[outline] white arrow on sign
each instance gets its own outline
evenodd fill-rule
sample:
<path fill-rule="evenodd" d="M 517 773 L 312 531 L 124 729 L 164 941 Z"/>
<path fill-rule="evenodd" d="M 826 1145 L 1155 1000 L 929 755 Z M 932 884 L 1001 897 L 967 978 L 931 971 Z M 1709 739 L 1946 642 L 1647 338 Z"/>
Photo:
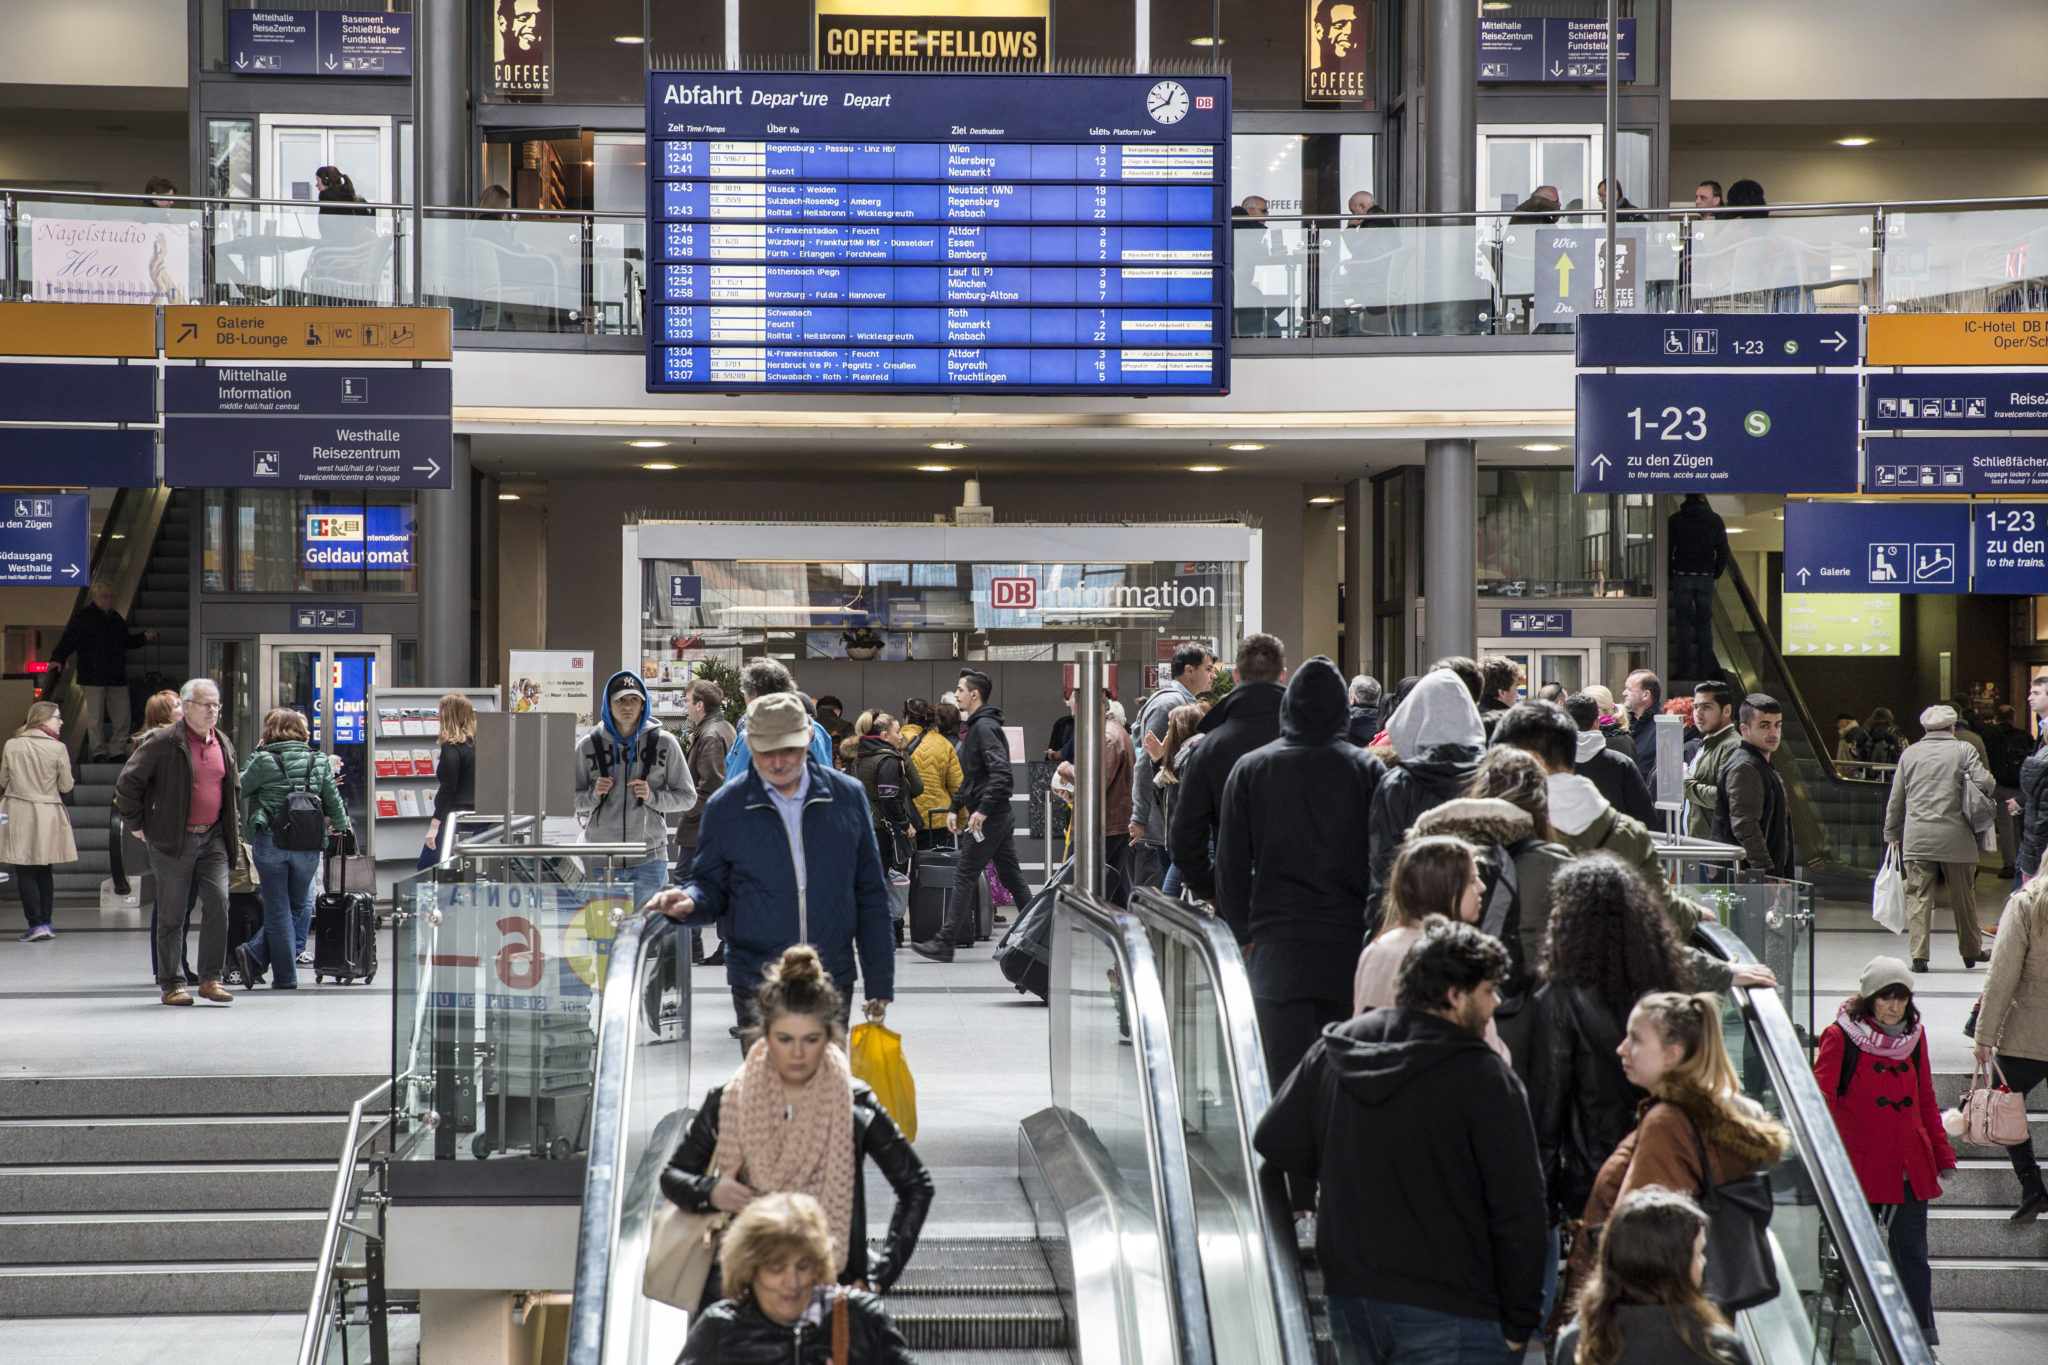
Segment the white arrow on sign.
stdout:
<path fill-rule="evenodd" d="M 1848 344 L 1848 339 L 1838 330 L 1829 337 L 1823 338 L 1821 344 L 1825 345 L 1838 352 Z"/>
<path fill-rule="evenodd" d="M 335 57 L 330 53 L 327 57 L 325 64 L 330 71 L 335 69 L 336 64 Z"/>
<path fill-rule="evenodd" d="M 1596 455 L 1590 463 L 1596 470 L 1596 478 L 1603 482 L 1606 469 L 1612 462 L 1602 453 Z"/>
<path fill-rule="evenodd" d="M 74 564 L 70 564 L 63 572 L 70 577 L 76 578 L 80 573 L 79 567 Z"/>
<path fill-rule="evenodd" d="M 238 69 L 246 68 L 248 64 L 245 54 L 238 52 L 236 58 L 235 64 Z"/>
<path fill-rule="evenodd" d="M 413 471 L 426 471 L 431 478 L 438 475 L 441 466 L 430 456 L 427 465 L 412 466 Z"/>
<path fill-rule="evenodd" d="M 1798 575 L 1803 587 L 1806 583 L 1810 575 L 1810 570 L 1806 568 L 1801 568 Z"/>
<path fill-rule="evenodd" d="M 1554 77 L 1560 77 L 1563 73 L 1563 69 L 1560 63 L 1554 61 L 1550 74 Z"/>

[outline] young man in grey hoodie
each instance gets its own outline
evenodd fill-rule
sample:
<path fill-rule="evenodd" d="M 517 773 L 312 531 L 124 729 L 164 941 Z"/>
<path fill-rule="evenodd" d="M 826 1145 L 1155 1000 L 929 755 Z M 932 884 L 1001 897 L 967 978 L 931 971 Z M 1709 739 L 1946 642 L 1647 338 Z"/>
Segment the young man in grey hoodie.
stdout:
<path fill-rule="evenodd" d="M 670 818 L 692 809 L 697 801 L 696 786 L 677 739 L 652 718 L 645 686 L 638 674 L 622 670 L 606 682 L 600 724 L 579 742 L 576 755 L 576 810 L 585 821 L 584 838 L 589 843 L 638 843 L 644 854 L 623 869 L 631 879 L 636 910 L 667 884 L 669 868 L 668 849 Z"/>
<path fill-rule="evenodd" d="M 1371 850 L 1371 887 L 1366 929 L 1368 937 L 1380 921 L 1380 908 L 1394 857 L 1416 819 L 1433 806 L 1462 795 L 1478 768 L 1486 738 L 1472 693 L 1458 674 L 1444 667 L 1425 674 L 1388 721 L 1388 736 L 1401 762 L 1387 773 L 1373 797 L 1368 827 Z"/>

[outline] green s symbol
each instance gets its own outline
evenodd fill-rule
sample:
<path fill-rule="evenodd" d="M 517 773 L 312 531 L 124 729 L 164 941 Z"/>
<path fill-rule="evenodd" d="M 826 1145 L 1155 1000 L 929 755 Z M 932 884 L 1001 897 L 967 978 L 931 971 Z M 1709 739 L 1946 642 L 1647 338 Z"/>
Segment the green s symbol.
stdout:
<path fill-rule="evenodd" d="M 1747 414 L 1743 420 L 1743 430 L 1752 437 L 1763 437 L 1771 430 L 1771 420 L 1767 412 L 1756 410 Z"/>

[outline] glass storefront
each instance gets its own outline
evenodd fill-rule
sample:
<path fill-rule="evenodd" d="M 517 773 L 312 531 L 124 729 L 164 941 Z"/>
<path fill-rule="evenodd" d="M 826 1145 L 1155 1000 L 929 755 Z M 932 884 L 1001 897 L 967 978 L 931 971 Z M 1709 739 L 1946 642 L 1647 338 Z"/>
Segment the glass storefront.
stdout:
<path fill-rule="evenodd" d="M 1646 597 L 1651 595 L 1654 500 L 1650 495 L 1582 495 L 1572 492 L 1572 469 L 1481 469 L 1478 475 L 1478 594 L 1483 597 Z"/>
<path fill-rule="evenodd" d="M 203 491 L 200 513 L 202 542 L 202 592 L 211 593 L 409 594 L 417 592 L 415 495 L 408 493 L 352 493 L 345 490 L 297 491 L 257 489 Z"/>

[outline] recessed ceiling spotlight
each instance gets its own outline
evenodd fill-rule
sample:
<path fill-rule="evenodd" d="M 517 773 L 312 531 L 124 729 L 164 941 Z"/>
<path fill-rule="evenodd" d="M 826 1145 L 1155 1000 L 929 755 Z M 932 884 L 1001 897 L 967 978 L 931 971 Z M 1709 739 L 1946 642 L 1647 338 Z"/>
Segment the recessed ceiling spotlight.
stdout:
<path fill-rule="evenodd" d="M 1862 147 L 1870 145 L 1875 140 L 1869 137 L 1854 136 L 1836 139 L 1837 145 L 1852 148 Z"/>
<path fill-rule="evenodd" d="M 1260 451 L 1266 448 L 1263 444 L 1252 442 L 1240 442 L 1231 444 L 1227 447 L 1230 451 L 1244 453 Z"/>
<path fill-rule="evenodd" d="M 966 442 L 957 441 L 936 441 L 928 443 L 930 449 L 948 451 L 961 450 L 967 448 Z"/>
<path fill-rule="evenodd" d="M 1312 497 L 1308 500 L 1311 505 L 1329 505 L 1337 503 L 1339 499 L 1333 496 L 1324 495 Z"/>
<path fill-rule="evenodd" d="M 1208 35 L 1200 35 L 1189 39 L 1190 44 L 1199 47 L 1215 47 L 1224 45 L 1225 40 Z"/>
<path fill-rule="evenodd" d="M 643 45 L 647 39 L 640 35 L 619 35 L 614 38 L 614 42 L 623 45 Z"/>
<path fill-rule="evenodd" d="M 1534 453 L 1553 453 L 1561 451 L 1564 447 L 1560 443 L 1548 442 L 1525 443 L 1520 447 L 1522 450 Z"/>
<path fill-rule="evenodd" d="M 673 471 L 679 468 L 677 464 L 665 462 L 642 463 L 641 468 L 648 471 L 663 472 Z"/>
<path fill-rule="evenodd" d="M 516 502 L 520 500 L 520 495 L 516 493 L 502 492 L 497 495 L 499 501 L 504 502 Z"/>
<path fill-rule="evenodd" d="M 669 441 L 658 439 L 636 439 L 628 443 L 632 448 L 641 449 L 653 449 L 664 448 L 669 445 Z"/>
<path fill-rule="evenodd" d="M 1209 464 L 1188 466 L 1188 472 L 1205 473 L 1214 473 L 1223 471 L 1224 466 Z"/>
<path fill-rule="evenodd" d="M 952 466 L 940 464 L 924 464 L 917 466 L 918 472 L 935 473 L 952 472 Z"/>

